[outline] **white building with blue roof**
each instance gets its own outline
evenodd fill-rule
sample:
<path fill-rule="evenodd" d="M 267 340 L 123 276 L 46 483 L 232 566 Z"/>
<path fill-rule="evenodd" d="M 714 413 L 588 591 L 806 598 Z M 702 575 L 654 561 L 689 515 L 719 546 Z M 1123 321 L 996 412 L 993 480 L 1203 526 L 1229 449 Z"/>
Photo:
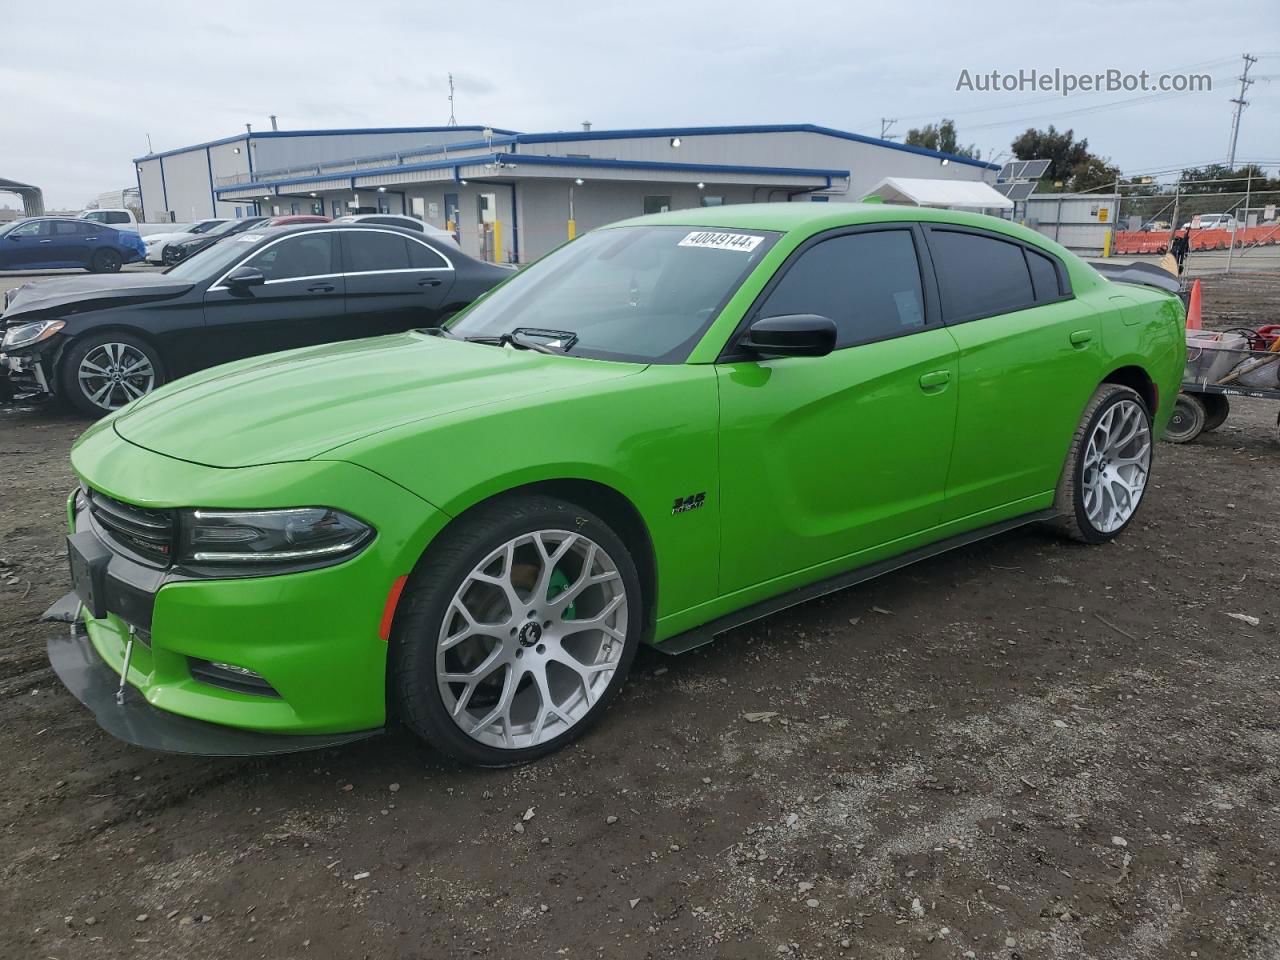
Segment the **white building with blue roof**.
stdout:
<path fill-rule="evenodd" d="M 821 202 L 856 201 L 888 176 L 994 182 L 998 165 L 811 124 L 783 124 L 526 133 L 471 126 L 254 132 L 134 159 L 147 221 L 297 213 L 404 213 L 453 232 L 466 253 L 504 262 L 530 262 L 576 233 L 643 213 L 713 205 L 772 201 Z"/>

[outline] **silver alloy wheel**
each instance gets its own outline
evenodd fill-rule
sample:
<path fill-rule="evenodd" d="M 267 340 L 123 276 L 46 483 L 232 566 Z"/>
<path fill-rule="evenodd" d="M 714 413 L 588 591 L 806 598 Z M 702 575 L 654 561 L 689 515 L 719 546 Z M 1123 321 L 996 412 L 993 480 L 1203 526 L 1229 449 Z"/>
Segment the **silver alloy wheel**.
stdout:
<path fill-rule="evenodd" d="M 1145 411 L 1137 401 L 1124 399 L 1108 408 L 1093 428 L 1087 443 L 1081 473 L 1082 492 L 1085 512 L 1091 524 L 1101 533 L 1110 533 L 1122 527 L 1132 516 L 1141 500 L 1148 478 L 1151 455 L 1151 435 Z"/>
<path fill-rule="evenodd" d="M 129 343 L 108 342 L 96 346 L 86 354 L 77 371 L 78 382 L 83 395 L 92 403 L 106 410 L 114 410 L 150 392 L 155 387 L 155 371 L 152 363 L 145 353 Z"/>
<path fill-rule="evenodd" d="M 586 715 L 609 686 L 624 650 L 628 619 L 628 600 L 622 574 L 604 549 L 584 535 L 564 530 L 544 530 L 518 536 L 494 550 L 467 575 L 451 600 L 437 639 L 436 682 L 445 708 L 459 728 L 475 740 L 497 748 L 518 749 L 536 746 L 562 735 Z"/>

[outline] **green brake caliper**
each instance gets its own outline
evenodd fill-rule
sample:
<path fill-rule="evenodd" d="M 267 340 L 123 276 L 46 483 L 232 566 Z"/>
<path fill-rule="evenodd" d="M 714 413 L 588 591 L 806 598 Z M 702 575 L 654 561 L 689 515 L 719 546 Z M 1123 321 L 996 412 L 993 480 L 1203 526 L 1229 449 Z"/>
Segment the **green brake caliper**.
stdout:
<path fill-rule="evenodd" d="M 558 566 L 553 571 L 549 582 L 547 600 L 551 600 L 568 588 L 571 581 Z M 576 603 L 571 603 L 564 609 L 563 619 L 568 620 L 576 619 Z"/>

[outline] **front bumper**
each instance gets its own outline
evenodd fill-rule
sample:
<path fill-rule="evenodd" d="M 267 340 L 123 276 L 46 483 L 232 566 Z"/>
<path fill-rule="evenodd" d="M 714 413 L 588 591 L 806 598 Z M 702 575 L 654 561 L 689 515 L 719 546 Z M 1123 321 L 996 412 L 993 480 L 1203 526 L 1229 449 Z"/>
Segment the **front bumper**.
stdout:
<path fill-rule="evenodd" d="M 340 746 L 381 733 L 380 729 L 343 734 L 315 735 L 281 735 L 242 730 L 192 719 L 158 709 L 149 704 L 137 689 L 126 685 L 120 697 L 119 676 L 99 656 L 81 624 L 73 624 L 70 634 L 50 639 L 47 649 L 51 665 L 61 681 L 73 695 L 92 711 L 99 725 L 108 733 L 126 743 L 157 751 L 214 756 L 247 756 L 276 754 Z"/>
<path fill-rule="evenodd" d="M 73 464 L 86 483 L 112 497 L 152 508 L 187 506 L 262 508 L 289 503 L 322 503 L 351 511 L 374 526 L 378 535 L 360 554 L 333 566 L 269 576 L 206 578 L 151 566 L 121 551 L 92 521 L 69 508 L 69 524 L 78 543 L 91 536 L 108 555 L 94 591 L 98 617 L 83 609 L 84 648 L 118 685 L 121 672 L 139 707 L 127 725 L 98 698 L 77 691 L 102 687 L 56 667 L 71 691 L 90 707 L 107 731 L 139 745 L 190 752 L 278 752 L 256 735 L 282 736 L 300 750 L 366 736 L 387 724 L 387 645 L 379 631 L 389 591 L 398 577 L 407 574 L 446 518 L 425 502 L 368 470 L 342 462 L 298 462 L 225 470 L 175 460 L 130 444 L 115 433 L 108 420 L 90 431 L 73 452 Z M 208 735 L 193 736 L 186 747 L 173 746 L 175 733 L 143 736 L 136 731 L 146 717 L 166 731 L 173 716 L 225 729 L 236 747 L 207 748 Z M 262 693 L 209 680 L 208 664 L 231 664 L 255 673 L 269 685 Z M 147 489 L 151 497 L 129 497 L 122 486 Z M 63 663 L 78 663 L 71 653 L 61 649 Z M 126 650 L 131 636 L 135 639 L 126 669 Z M 264 750 L 247 751 L 253 743 L 264 743 Z"/>
<path fill-rule="evenodd" d="M 34 351 L 18 355 L 0 354 L 0 400 L 23 399 L 53 395 L 53 390 L 50 375 L 43 358 L 43 351 Z"/>

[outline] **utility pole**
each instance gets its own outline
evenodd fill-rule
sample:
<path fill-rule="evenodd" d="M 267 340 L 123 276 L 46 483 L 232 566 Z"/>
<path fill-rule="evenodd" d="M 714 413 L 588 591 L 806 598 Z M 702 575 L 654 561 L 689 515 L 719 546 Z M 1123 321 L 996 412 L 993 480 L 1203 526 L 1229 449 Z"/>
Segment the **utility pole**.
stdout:
<path fill-rule="evenodd" d="M 880 139 L 892 141 L 898 138 L 896 136 L 889 133 L 893 125 L 897 123 L 897 118 L 881 118 L 881 122 Z"/>
<path fill-rule="evenodd" d="M 1258 58 L 1246 53 L 1242 55 L 1245 62 L 1242 73 L 1238 78 L 1241 84 L 1238 96 L 1230 101 L 1235 107 L 1232 124 L 1229 153 L 1227 165 L 1229 169 L 1234 169 L 1239 131 L 1242 112 L 1249 102 L 1245 97 L 1248 87 L 1255 82 L 1248 75 L 1251 68 Z"/>
<path fill-rule="evenodd" d="M 278 131 L 277 119 L 277 115 L 273 114 L 269 116 L 272 131 Z"/>
<path fill-rule="evenodd" d="M 450 110 L 450 115 L 446 126 L 457 126 L 457 122 L 454 109 L 454 81 L 451 71 L 448 75 L 448 83 L 449 91 L 448 98 Z"/>

